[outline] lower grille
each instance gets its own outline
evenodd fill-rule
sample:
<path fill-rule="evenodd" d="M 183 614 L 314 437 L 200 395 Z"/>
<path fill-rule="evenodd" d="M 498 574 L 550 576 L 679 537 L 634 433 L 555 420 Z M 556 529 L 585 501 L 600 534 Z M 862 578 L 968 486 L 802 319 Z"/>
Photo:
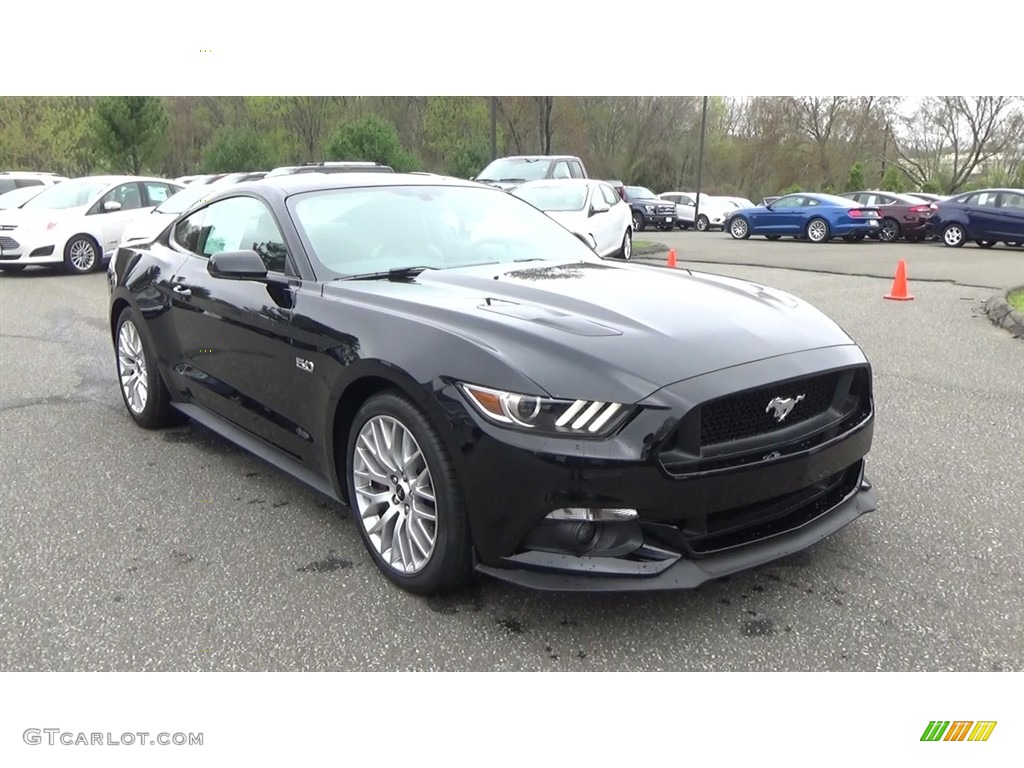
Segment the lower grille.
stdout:
<path fill-rule="evenodd" d="M 0 248 L 13 250 L 20 248 L 20 243 L 12 238 L 5 236 L 0 236 Z"/>
<path fill-rule="evenodd" d="M 863 462 L 859 461 L 847 469 L 803 490 L 753 505 L 733 509 L 691 520 L 677 522 L 688 550 L 695 556 L 705 556 L 764 540 L 799 528 L 813 521 L 839 504 L 856 491 L 861 477 Z"/>

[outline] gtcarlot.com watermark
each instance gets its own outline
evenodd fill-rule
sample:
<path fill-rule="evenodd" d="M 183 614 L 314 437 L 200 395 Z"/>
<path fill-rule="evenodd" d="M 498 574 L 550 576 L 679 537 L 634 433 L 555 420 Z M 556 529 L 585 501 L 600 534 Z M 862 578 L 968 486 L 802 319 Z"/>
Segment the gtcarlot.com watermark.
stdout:
<path fill-rule="evenodd" d="M 103 732 L 66 731 L 58 728 L 29 728 L 24 731 L 22 736 L 24 743 L 29 745 L 68 746 L 202 746 L 204 742 L 204 733 L 127 731 L 121 733 Z"/>

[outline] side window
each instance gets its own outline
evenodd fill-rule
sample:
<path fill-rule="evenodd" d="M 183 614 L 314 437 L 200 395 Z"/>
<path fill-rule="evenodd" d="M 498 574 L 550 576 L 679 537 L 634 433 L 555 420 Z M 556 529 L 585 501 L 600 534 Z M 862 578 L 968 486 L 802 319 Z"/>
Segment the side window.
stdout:
<path fill-rule="evenodd" d="M 26 179 L 14 180 L 15 188 L 21 188 L 33 186 L 39 186 L 43 184 L 42 180 L 38 179 L 32 179 L 24 178 Z"/>
<path fill-rule="evenodd" d="M 199 256 L 209 257 L 218 252 L 244 250 L 254 250 L 260 255 L 270 272 L 286 273 L 287 253 L 283 238 L 268 208 L 260 201 L 250 197 L 235 197 L 219 201 L 201 210 L 179 223 L 175 230 L 174 239 L 180 246 Z"/>
<path fill-rule="evenodd" d="M 163 202 L 170 196 L 171 192 L 168 186 L 164 184 L 155 182 L 146 182 L 144 185 L 148 200 L 148 205 L 155 206 Z"/>
<path fill-rule="evenodd" d="M 574 160 L 575 161 L 570 161 L 570 173 L 573 178 L 585 178 L 585 175 L 583 171 L 582 167 L 579 162 Z"/>
<path fill-rule="evenodd" d="M 683 205 L 688 206 L 695 207 L 695 201 L 687 195 L 683 195 L 679 197 L 678 202 Z"/>
<path fill-rule="evenodd" d="M 772 203 L 772 208 L 782 210 L 795 208 L 803 206 L 803 198 L 796 196 L 791 196 L 778 199 Z"/>
<path fill-rule="evenodd" d="M 600 189 L 603 197 L 606 203 L 613 207 L 622 201 L 618 194 L 609 186 L 605 185 L 600 185 Z"/>
<path fill-rule="evenodd" d="M 552 178 L 557 179 L 570 178 L 570 173 L 568 165 L 565 161 L 558 161 L 553 169 Z"/>
<path fill-rule="evenodd" d="M 1002 194 L 1001 207 L 1019 210 L 1024 210 L 1024 195 L 1017 193 L 1011 193 L 1007 192 Z"/>
<path fill-rule="evenodd" d="M 979 193 L 968 196 L 966 200 L 962 200 L 963 203 L 970 206 L 975 206 L 980 204 L 980 193 Z"/>
<path fill-rule="evenodd" d="M 18 188 L 17 182 L 15 180 L 6 178 L 0 178 L 0 195 Z"/>
<path fill-rule="evenodd" d="M 811 207 L 819 205 L 819 201 L 815 199 L 811 198 L 802 198 L 802 205 L 805 207 Z"/>
<path fill-rule="evenodd" d="M 120 203 L 120 210 L 124 211 L 138 209 L 142 207 L 141 191 L 137 183 L 132 182 L 119 185 L 103 196 L 99 202 L 98 210 L 102 213 L 103 207 L 107 202 L 114 201 Z"/>

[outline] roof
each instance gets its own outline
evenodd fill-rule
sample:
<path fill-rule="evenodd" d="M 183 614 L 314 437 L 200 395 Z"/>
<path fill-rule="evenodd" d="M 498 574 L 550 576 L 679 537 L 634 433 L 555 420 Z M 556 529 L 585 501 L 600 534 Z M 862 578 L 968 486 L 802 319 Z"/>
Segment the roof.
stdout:
<path fill-rule="evenodd" d="M 499 159 L 528 160 L 559 159 L 567 159 L 580 160 L 579 156 L 574 155 L 556 154 L 551 155 L 510 155 Z"/>
<path fill-rule="evenodd" d="M 308 173 L 278 176 L 243 182 L 219 189 L 219 191 L 257 191 L 271 188 L 285 195 L 290 195 L 314 191 L 366 187 L 409 186 L 458 186 L 483 189 L 504 193 L 502 190 L 479 183 L 451 177 L 407 173 L 350 172 L 346 173 Z"/>

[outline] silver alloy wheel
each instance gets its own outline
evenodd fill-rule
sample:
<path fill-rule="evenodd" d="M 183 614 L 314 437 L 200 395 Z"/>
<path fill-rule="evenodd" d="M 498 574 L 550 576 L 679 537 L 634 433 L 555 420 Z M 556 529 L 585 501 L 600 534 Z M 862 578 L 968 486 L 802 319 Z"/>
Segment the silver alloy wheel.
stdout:
<path fill-rule="evenodd" d="M 823 220 L 815 219 L 808 226 L 807 235 L 809 240 L 813 242 L 821 242 L 827 237 L 827 225 Z"/>
<path fill-rule="evenodd" d="M 741 239 L 748 233 L 748 226 L 745 220 L 741 219 L 734 219 L 730 226 L 730 233 L 734 238 Z"/>
<path fill-rule="evenodd" d="M 703 232 L 708 230 L 709 226 L 709 221 L 707 217 L 702 214 L 698 217 L 696 224 L 697 230 Z"/>
<path fill-rule="evenodd" d="M 943 240 L 946 245 L 954 247 L 959 246 L 964 241 L 964 230 L 958 225 L 952 225 L 947 227 L 943 234 Z"/>
<path fill-rule="evenodd" d="M 631 233 L 627 230 L 624 236 L 622 247 L 622 258 L 625 260 L 630 260 L 632 255 L 631 244 Z"/>
<path fill-rule="evenodd" d="M 892 242 L 898 239 L 899 229 L 897 222 L 891 219 L 884 219 L 881 224 L 881 228 L 879 233 L 880 239 L 884 242 Z"/>
<path fill-rule="evenodd" d="M 352 469 L 358 514 L 368 538 L 383 561 L 391 568 L 401 574 L 416 574 L 427 565 L 435 549 L 437 534 L 437 506 L 431 475 L 424 456 L 413 435 L 402 423 L 392 416 L 380 415 L 369 419 L 360 430 L 354 451 Z"/>
<path fill-rule="evenodd" d="M 121 326 L 118 336 L 117 350 L 119 375 L 126 402 L 134 414 L 141 414 L 145 408 L 148 400 L 148 389 L 147 366 L 140 336 L 132 320 L 126 320 Z"/>
<path fill-rule="evenodd" d="M 90 241 L 84 238 L 80 238 L 73 241 L 69 248 L 69 254 L 70 260 L 75 268 L 79 271 L 85 272 L 90 270 L 94 266 L 96 259 L 96 250 Z"/>

